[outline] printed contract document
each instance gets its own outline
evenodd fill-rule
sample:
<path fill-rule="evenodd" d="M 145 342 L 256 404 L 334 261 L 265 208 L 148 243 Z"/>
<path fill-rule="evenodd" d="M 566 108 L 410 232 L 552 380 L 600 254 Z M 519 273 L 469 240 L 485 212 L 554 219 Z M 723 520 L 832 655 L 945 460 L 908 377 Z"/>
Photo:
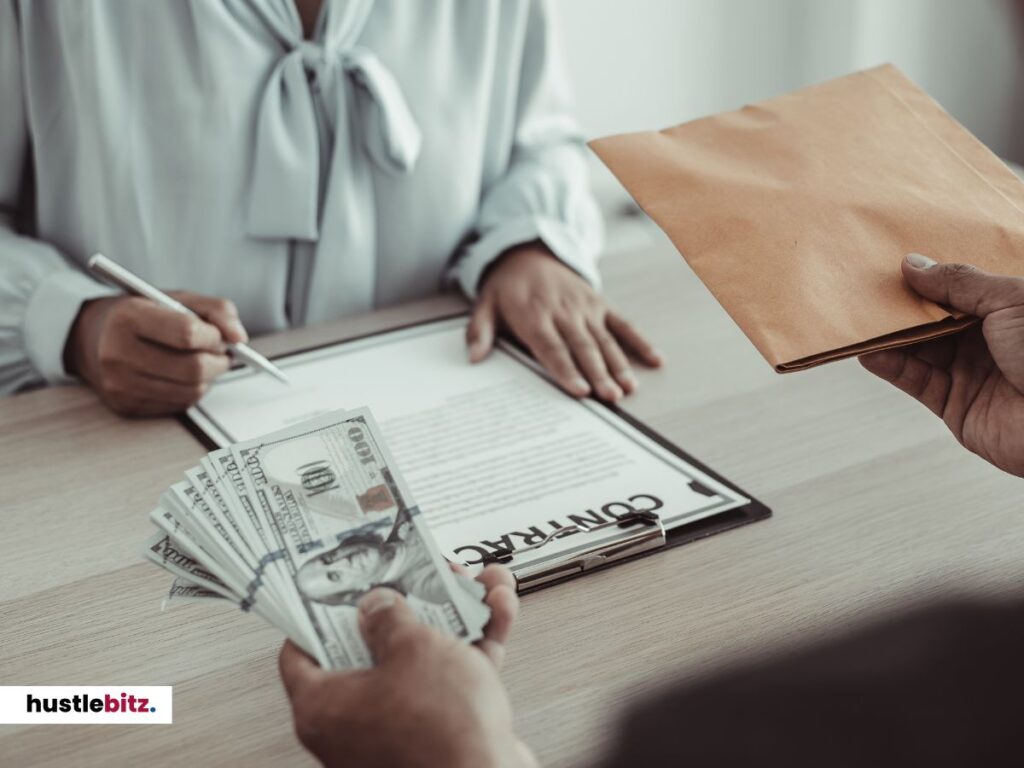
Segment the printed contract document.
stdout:
<path fill-rule="evenodd" d="M 375 416 L 446 558 L 473 566 L 491 553 L 531 546 L 558 529 L 575 524 L 585 528 L 612 521 L 635 510 L 656 512 L 667 530 L 743 506 L 751 500 L 697 468 L 608 407 L 592 400 L 577 400 L 560 391 L 520 350 L 503 342 L 486 361 L 472 366 L 466 361 L 464 316 L 388 332 L 274 360 L 294 383 L 290 388 L 243 368 L 221 377 L 188 417 L 219 446 L 250 439 L 337 409 L 367 406 Z M 526 554 L 533 563 L 592 548 L 595 537 L 622 535 L 613 525 L 610 530 L 561 536 Z"/>

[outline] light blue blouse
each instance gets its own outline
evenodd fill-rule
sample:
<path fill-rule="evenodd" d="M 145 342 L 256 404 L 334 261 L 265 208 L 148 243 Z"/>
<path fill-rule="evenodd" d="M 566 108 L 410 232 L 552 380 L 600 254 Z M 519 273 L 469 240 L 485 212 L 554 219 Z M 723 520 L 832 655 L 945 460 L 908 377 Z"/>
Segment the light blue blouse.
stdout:
<path fill-rule="evenodd" d="M 507 248 L 539 238 L 569 265 L 594 283 L 602 226 L 587 183 L 583 142 L 574 123 L 547 0 L 326 0 L 313 39 L 305 42 L 293 0 L 0 0 L 0 394 L 64 377 L 61 350 L 81 303 L 107 291 L 82 271 L 88 257 L 99 250 L 163 289 L 183 288 L 233 299 L 252 335 L 323 321 L 433 293 L 454 280 L 472 297 L 484 268 Z"/>

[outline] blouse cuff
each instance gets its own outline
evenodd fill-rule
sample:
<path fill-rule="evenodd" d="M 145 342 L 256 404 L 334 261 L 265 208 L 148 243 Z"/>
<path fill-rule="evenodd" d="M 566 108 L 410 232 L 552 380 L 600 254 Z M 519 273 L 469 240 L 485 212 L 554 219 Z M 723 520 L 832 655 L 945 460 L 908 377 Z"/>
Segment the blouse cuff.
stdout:
<path fill-rule="evenodd" d="M 563 222 L 554 218 L 542 216 L 527 216 L 505 222 L 489 231 L 484 236 L 467 247 L 462 257 L 454 266 L 454 277 L 469 299 L 475 299 L 481 278 L 488 267 L 508 249 L 537 240 L 542 241 L 560 261 L 576 272 L 596 289 L 600 289 L 600 277 L 596 267 L 596 254 L 580 240 L 579 235 Z"/>
<path fill-rule="evenodd" d="M 48 383 L 57 383 L 72 380 L 64 368 L 63 355 L 68 334 L 82 304 L 86 301 L 115 294 L 114 290 L 95 281 L 77 270 L 63 269 L 49 274 L 37 285 L 28 302 L 24 316 L 23 335 L 26 352 L 33 366 Z"/>

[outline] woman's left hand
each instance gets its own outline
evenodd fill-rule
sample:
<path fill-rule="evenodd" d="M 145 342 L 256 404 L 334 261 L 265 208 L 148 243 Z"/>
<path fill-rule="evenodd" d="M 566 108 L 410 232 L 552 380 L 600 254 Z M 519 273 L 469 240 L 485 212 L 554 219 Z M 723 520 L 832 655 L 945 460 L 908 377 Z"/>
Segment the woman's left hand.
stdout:
<path fill-rule="evenodd" d="M 485 276 L 467 331 L 467 339 L 471 363 L 483 360 L 493 348 L 497 328 L 504 325 L 520 340 L 568 393 L 581 398 L 593 392 L 601 399 L 613 402 L 637 389 L 637 381 L 630 366 L 627 351 L 648 367 L 658 367 L 663 362 L 660 354 L 623 318 L 609 308 L 603 297 L 575 272 L 558 260 L 543 245 L 534 243 L 509 250 L 493 265 Z"/>

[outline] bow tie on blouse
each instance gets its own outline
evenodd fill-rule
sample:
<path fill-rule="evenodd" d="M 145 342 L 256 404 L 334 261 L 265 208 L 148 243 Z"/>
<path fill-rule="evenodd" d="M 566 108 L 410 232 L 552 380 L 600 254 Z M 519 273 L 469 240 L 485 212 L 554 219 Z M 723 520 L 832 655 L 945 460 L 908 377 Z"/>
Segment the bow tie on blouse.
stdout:
<path fill-rule="evenodd" d="M 335 89 L 326 103 L 335 105 L 335 122 L 347 120 L 345 90 L 349 86 L 361 91 L 353 126 L 371 160 L 381 169 L 396 174 L 410 173 L 420 153 L 421 134 L 395 78 L 372 51 L 356 43 L 373 2 L 349 3 L 344 20 L 331 24 L 323 42 L 306 41 L 301 35 L 293 6 L 286 12 L 266 11 L 260 15 L 288 50 L 276 65 L 264 89 L 259 107 L 247 221 L 249 235 L 260 238 L 315 240 L 319 237 L 320 178 L 321 170 L 318 121 L 312 88 Z"/>

